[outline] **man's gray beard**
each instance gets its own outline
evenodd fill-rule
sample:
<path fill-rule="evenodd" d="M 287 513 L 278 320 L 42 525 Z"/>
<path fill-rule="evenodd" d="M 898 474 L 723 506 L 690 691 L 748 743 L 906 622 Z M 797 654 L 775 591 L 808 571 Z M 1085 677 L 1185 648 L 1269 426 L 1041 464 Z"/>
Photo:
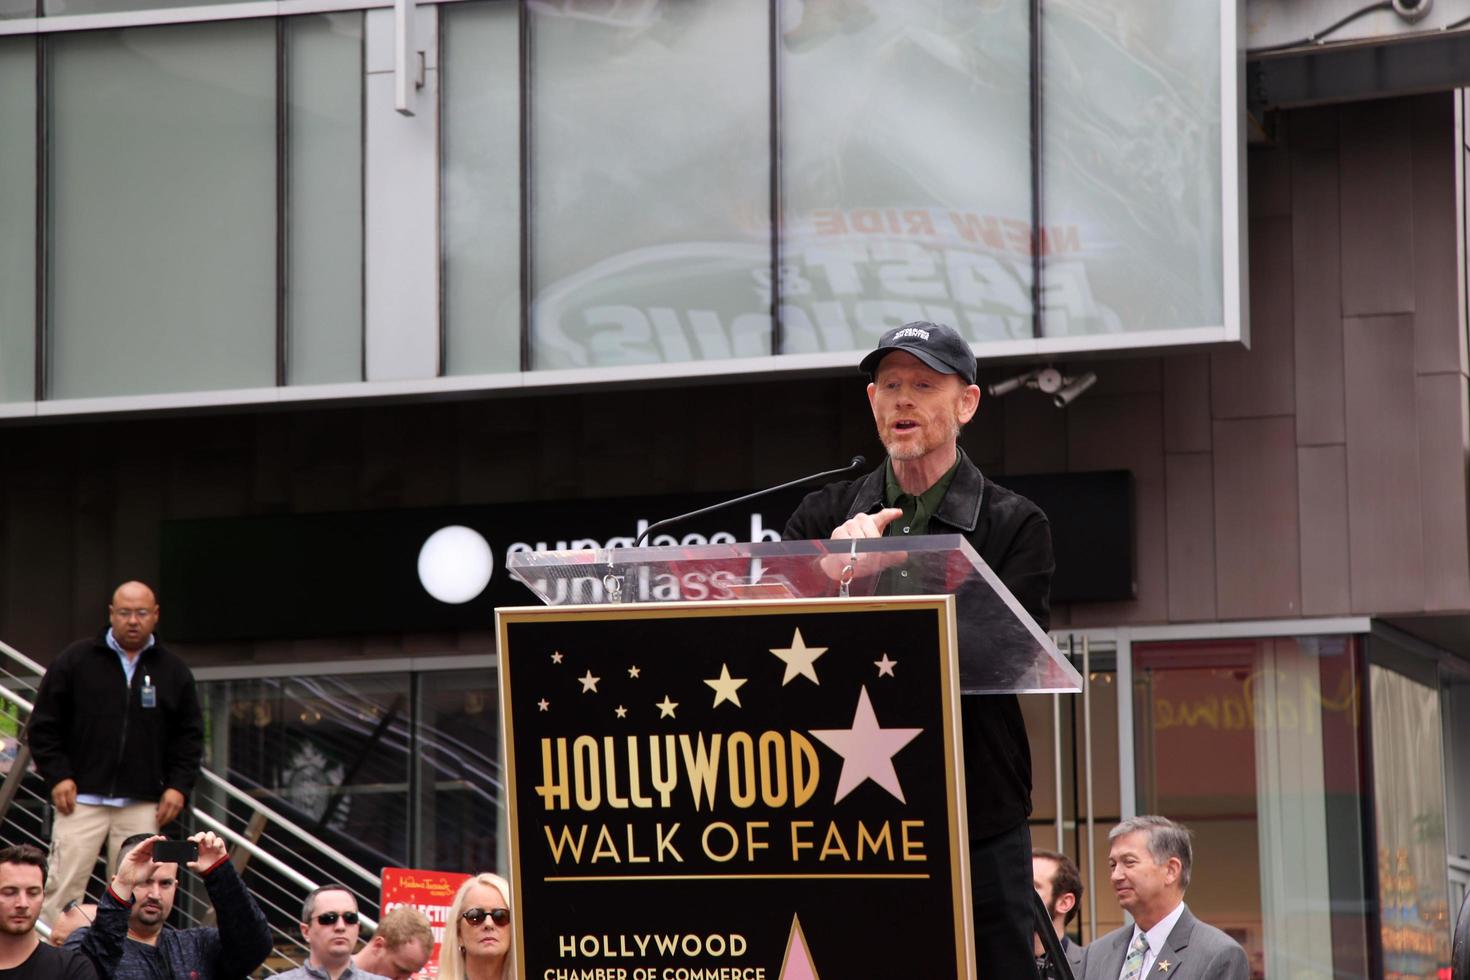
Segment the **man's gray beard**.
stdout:
<path fill-rule="evenodd" d="M 887 441 L 882 441 L 888 456 L 891 460 L 905 462 L 919 459 L 928 454 L 928 451 L 918 446 L 903 448 L 896 450 L 894 446 Z M 962 430 L 962 426 L 957 422 L 952 423 L 951 441 L 957 447 Z"/>

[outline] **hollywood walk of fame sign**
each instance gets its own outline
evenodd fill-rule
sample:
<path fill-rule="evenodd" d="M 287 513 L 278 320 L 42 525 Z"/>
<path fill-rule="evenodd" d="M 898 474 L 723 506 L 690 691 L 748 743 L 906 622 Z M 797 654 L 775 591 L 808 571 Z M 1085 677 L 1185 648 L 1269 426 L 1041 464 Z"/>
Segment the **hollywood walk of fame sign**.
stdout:
<path fill-rule="evenodd" d="M 874 599 L 667 603 L 499 610 L 502 709 L 506 735 L 516 936 L 521 976 L 614 980 L 838 980 L 857 977 L 973 977 L 959 711 L 960 685 L 953 596 Z"/>

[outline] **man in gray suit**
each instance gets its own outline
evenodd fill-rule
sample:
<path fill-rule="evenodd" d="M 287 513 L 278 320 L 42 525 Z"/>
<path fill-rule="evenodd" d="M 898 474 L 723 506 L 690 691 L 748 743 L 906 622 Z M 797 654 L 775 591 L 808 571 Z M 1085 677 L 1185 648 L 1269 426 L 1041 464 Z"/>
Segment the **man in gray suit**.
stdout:
<path fill-rule="evenodd" d="M 1189 829 L 1162 816 L 1139 816 L 1124 820 L 1110 831 L 1110 878 L 1119 904 L 1135 921 L 1091 943 L 1084 952 L 1081 980 L 1248 980 L 1249 970 L 1245 951 L 1225 933 L 1197 919 L 1182 901 L 1190 878 L 1192 854 Z"/>
<path fill-rule="evenodd" d="M 1071 941 L 1066 934 L 1066 927 L 1078 915 L 1083 888 L 1078 867 L 1072 859 L 1063 853 L 1033 847 L 1033 884 L 1048 913 L 1063 953 L 1074 977 L 1081 977 L 1083 947 Z M 1044 952 L 1040 935 L 1035 937 L 1035 952 L 1039 972 L 1043 978 L 1059 977 L 1059 973 Z"/>

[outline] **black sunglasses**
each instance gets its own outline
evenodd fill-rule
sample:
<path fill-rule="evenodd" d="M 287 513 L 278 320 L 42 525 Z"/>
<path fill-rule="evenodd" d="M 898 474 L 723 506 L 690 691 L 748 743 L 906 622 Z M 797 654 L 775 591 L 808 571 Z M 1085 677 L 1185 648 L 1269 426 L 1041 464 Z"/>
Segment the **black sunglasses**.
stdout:
<path fill-rule="evenodd" d="M 355 911 L 340 912 L 332 911 L 316 915 L 315 919 L 321 926 L 332 926 L 338 921 L 339 917 L 348 925 L 357 925 L 359 920 L 359 913 Z"/>
<path fill-rule="evenodd" d="M 488 916 L 495 925 L 502 927 L 506 926 L 510 920 L 510 911 L 505 908 L 486 909 L 477 907 L 473 907 L 463 911 L 461 915 L 466 921 L 475 926 L 481 925 Z"/>

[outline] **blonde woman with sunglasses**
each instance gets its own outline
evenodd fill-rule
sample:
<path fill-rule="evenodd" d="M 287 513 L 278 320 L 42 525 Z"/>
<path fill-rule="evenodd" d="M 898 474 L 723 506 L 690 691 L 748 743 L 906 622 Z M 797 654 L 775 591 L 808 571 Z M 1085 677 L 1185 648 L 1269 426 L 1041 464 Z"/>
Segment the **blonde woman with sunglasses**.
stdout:
<path fill-rule="evenodd" d="M 491 873 L 481 873 L 465 881 L 456 894 L 451 905 L 440 957 L 439 980 L 512 980 L 515 976 L 514 940 L 509 899 L 510 888 L 506 879 Z"/>

